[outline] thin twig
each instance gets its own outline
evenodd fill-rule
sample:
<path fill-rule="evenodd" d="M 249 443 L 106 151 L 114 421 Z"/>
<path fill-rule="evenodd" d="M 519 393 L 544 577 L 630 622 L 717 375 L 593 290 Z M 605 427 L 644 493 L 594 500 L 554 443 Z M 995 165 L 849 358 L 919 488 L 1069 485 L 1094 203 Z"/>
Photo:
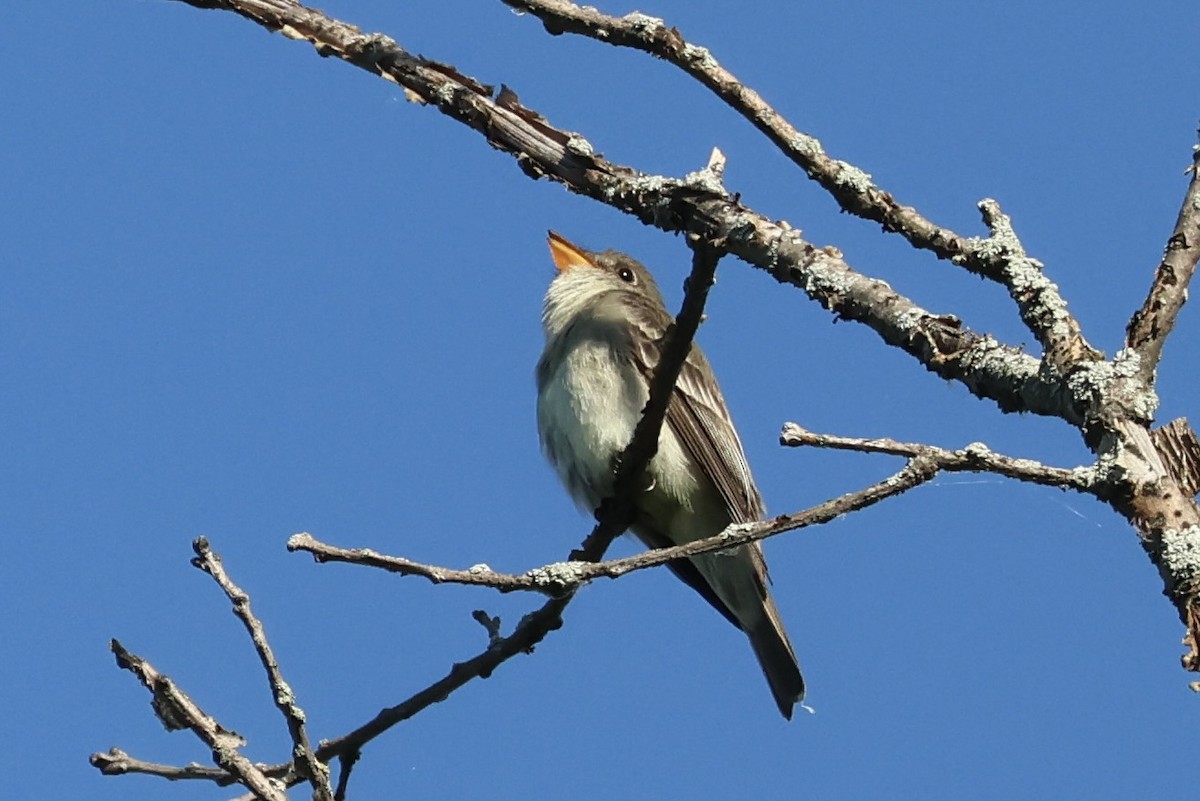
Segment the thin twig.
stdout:
<path fill-rule="evenodd" d="M 152 694 L 155 712 L 168 730 L 188 728 L 211 749 L 214 762 L 264 801 L 286 801 L 286 796 L 278 782 L 268 778 L 259 767 L 240 754 L 238 749 L 246 743 L 239 735 L 222 727 L 217 721 L 206 713 L 168 677 L 158 671 L 146 660 L 128 651 L 116 640 L 112 640 L 110 645 L 120 667 L 133 673 Z M 93 755 L 92 764 L 101 767 L 101 755 Z"/>
<path fill-rule="evenodd" d="M 241 621 L 250 635 L 256 651 L 267 675 L 274 703 L 283 715 L 294 746 L 293 752 L 297 759 L 300 777 L 312 783 L 314 801 L 333 801 L 333 790 L 330 784 L 328 767 L 316 758 L 308 737 L 305 721 L 305 714 L 297 702 L 293 690 L 284 679 L 262 624 L 252 612 L 249 595 L 233 582 L 225 570 L 220 556 L 213 551 L 207 539 L 201 536 L 193 542 L 194 557 L 192 564 L 212 577 L 232 603 L 235 616 Z"/>
<path fill-rule="evenodd" d="M 941 465 L 926 453 L 915 454 L 903 470 L 878 483 L 827 501 L 802 511 L 752 523 L 735 524 L 712 536 L 672 547 L 650 550 L 628 557 L 600 562 L 571 561 L 546 565 L 516 575 L 476 568 L 461 570 L 416 563 L 406 559 L 382 556 L 374 553 L 367 559 L 359 559 L 360 551 L 343 549 L 320 542 L 305 533 L 302 550 L 313 552 L 320 561 L 336 561 L 377 567 L 405 575 L 436 576 L 438 582 L 487 586 L 504 592 L 533 591 L 555 596 L 576 592 L 582 585 L 598 578 L 615 579 L 632 572 L 663 565 L 680 559 L 723 550 L 793 530 L 822 524 L 904 492 L 933 478 Z"/>
<path fill-rule="evenodd" d="M 780 438 L 780 444 L 791 447 L 813 447 L 894 455 L 908 458 L 925 457 L 933 461 L 940 470 L 947 472 L 989 472 L 1027 482 L 1096 494 L 1099 480 L 1095 467 L 1080 467 L 1069 469 L 1049 466 L 1033 460 L 1010 457 L 991 451 L 985 444 L 976 442 L 958 450 L 951 450 L 927 444 L 902 442 L 886 438 L 863 439 L 811 432 L 795 423 L 784 423 Z"/>
<path fill-rule="evenodd" d="M 357 749 L 339 755 L 339 762 L 340 768 L 338 781 L 335 793 L 335 797 L 336 801 L 345 801 L 347 794 L 348 782 L 354 767 L 357 763 L 361 755 L 361 751 Z"/>
<path fill-rule="evenodd" d="M 519 574 L 500 573 L 485 564 L 477 564 L 465 569 L 459 569 L 421 563 L 402 557 L 385 555 L 368 548 L 348 549 L 322 542 L 306 531 L 290 536 L 287 545 L 288 551 L 302 551 L 312 554 L 317 563 L 331 562 L 352 564 L 382 569 L 395 574 L 425 578 L 436 585 L 442 583 L 488 587 L 503 592 L 538 590 L 552 596 L 558 596 L 578 585 L 575 575 L 576 566 L 586 567 L 589 563 L 576 560 L 545 566 L 537 577 L 534 570 Z"/>
<path fill-rule="evenodd" d="M 201 780 L 213 782 L 220 786 L 226 786 L 235 782 L 236 776 L 222 769 L 192 764 L 180 766 L 149 762 L 135 758 L 115 746 L 108 751 L 91 754 L 89 762 L 104 775 L 139 774 L 157 776 L 171 781 L 190 780 Z M 270 776 L 270 772 L 264 771 L 264 775 Z"/>
<path fill-rule="evenodd" d="M 359 752 L 364 745 L 397 724 L 415 715 L 430 706 L 446 699 L 450 694 L 475 678 L 487 678 L 501 664 L 516 655 L 530 652 L 548 633 L 562 626 L 561 614 L 573 597 L 569 595 L 549 600 L 541 607 L 523 617 L 512 634 L 491 643 L 486 650 L 463 662 L 455 663 L 446 675 L 398 704 L 380 711 L 372 720 L 341 737 L 321 743 L 316 752 L 317 757 L 326 762 L 335 757 Z"/>
<path fill-rule="evenodd" d="M 1152 385 L 1164 344 L 1187 297 L 1188 288 L 1200 256 L 1200 145 L 1193 146 L 1192 165 L 1188 168 L 1191 178 L 1173 230 L 1145 301 L 1132 317 L 1127 327 L 1126 344 L 1140 355 L 1139 373 L 1147 384 Z"/>

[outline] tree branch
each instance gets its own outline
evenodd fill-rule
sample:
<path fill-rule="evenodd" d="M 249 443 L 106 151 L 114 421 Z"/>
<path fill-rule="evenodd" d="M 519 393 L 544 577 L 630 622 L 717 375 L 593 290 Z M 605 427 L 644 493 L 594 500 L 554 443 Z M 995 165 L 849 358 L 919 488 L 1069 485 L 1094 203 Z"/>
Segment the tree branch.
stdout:
<path fill-rule="evenodd" d="M 188 728 L 211 749 L 214 762 L 264 801 L 287 801 L 283 790 L 258 767 L 237 751 L 246 742 L 234 732 L 225 729 L 214 719 L 206 713 L 168 677 L 160 673 L 148 661 L 128 651 L 115 638 L 110 645 L 120 667 L 133 673 L 153 695 L 152 704 L 159 719 L 169 731 Z M 94 754 L 90 763 L 104 770 L 106 765 L 112 764 L 104 755 Z M 131 769 L 126 763 L 125 770 Z"/>
<path fill-rule="evenodd" d="M 612 498 L 604 501 L 596 512 L 598 525 L 577 550 L 568 557 L 573 561 L 595 562 L 601 559 L 615 538 L 624 532 L 636 519 L 636 497 L 642 485 L 642 476 L 658 450 L 660 434 L 679 374 L 689 353 L 701 320 L 709 291 L 714 283 L 716 267 L 723 253 L 722 243 L 712 243 L 697 235 L 690 235 L 688 241 L 693 250 L 693 262 L 680 312 L 665 334 L 661 345 L 659 361 L 649 383 L 649 398 L 629 444 L 619 457 L 615 473 Z M 720 167 L 724 162 L 719 150 L 714 151 L 709 163 L 710 177 L 719 184 Z"/>
<path fill-rule="evenodd" d="M 434 105 L 443 113 L 485 135 L 492 146 L 513 155 L 524 172 L 532 178 L 549 177 L 569 189 L 630 214 L 665 231 L 697 233 L 709 241 L 723 241 L 728 252 L 771 273 L 778 281 L 793 284 L 840 318 L 868 324 L 886 342 L 905 351 L 942 378 L 961 381 L 975 396 L 994 400 L 1003 411 L 1025 411 L 1061 418 L 1078 426 L 1087 416 L 1059 375 L 1042 373 L 1039 361 L 1018 349 L 972 331 L 953 315 L 938 315 L 923 309 L 882 282 L 851 269 L 835 247 L 821 248 L 804 240 L 799 231 L 752 211 L 701 175 L 683 180 L 648 174 L 605 160 L 580 136 L 553 127 L 541 115 L 521 105 L 514 93 L 504 88 L 493 101 L 491 88 L 459 73 L 454 67 L 410 54 L 386 35 L 364 35 L 359 29 L 289 0 L 177 0 L 200 8 L 229 10 L 291 38 L 310 41 L 322 56 L 335 56 L 402 86 L 411 100 Z"/>
<path fill-rule="evenodd" d="M 578 32 L 664 56 L 699 79 L 762 130 L 846 209 L 904 235 L 911 243 L 1006 286 L 1047 356 L 1042 361 L 966 328 L 958 318 L 926 311 L 882 282 L 855 271 L 835 248 L 810 244 L 788 224 L 774 222 L 748 208 L 703 172 L 681 179 L 646 174 L 602 158 L 585 138 L 556 128 L 505 88 L 498 93 L 447 65 L 410 54 L 387 36 L 367 34 L 290 0 L 178 0 L 197 7 L 230 10 L 286 36 L 311 42 L 321 56 L 334 56 L 400 85 L 409 99 L 430 105 L 484 135 L 492 146 L 510 154 L 529 177 L 546 177 L 662 229 L 698 236 L 796 286 L 839 318 L 860 322 L 940 376 L 962 382 L 975 396 L 993 399 L 1001 409 L 1055 416 L 1079 427 L 1098 460 L 1090 491 L 1106 499 L 1135 526 L 1190 634 L 1189 669 L 1200 669 L 1200 510 L 1173 470 L 1148 430 L 1156 408 L 1153 379 L 1165 338 L 1173 327 L 1200 254 L 1199 150 L 1193 157 L 1193 176 L 1173 233 L 1146 300 L 1127 326 L 1127 347 L 1110 362 L 1099 359 L 1038 262 L 1026 254 L 1009 221 L 992 200 L 980 205 L 991 234 L 986 238 L 964 238 L 929 221 L 875 185 L 863 170 L 828 157 L 817 140 L 794 129 L 756 94 L 722 69 L 706 50 L 690 44 L 660 20 L 637 14 L 618 19 L 554 0 L 505 1 L 548 18 L 548 29 L 559 33 L 578 23 Z M 498 663 L 533 645 L 559 624 L 570 592 L 524 618 L 509 638 L 494 638 L 487 651 L 451 670 L 451 674 L 342 740 L 344 750 L 315 752 L 353 758 L 365 740 L 362 731 L 378 732 L 433 703 L 475 676 L 486 676 Z M 966 470 L 982 464 L 1031 476 L 1029 467 L 970 447 L 960 452 L 921 452 L 909 466 L 922 475 L 942 463 Z M 596 528 L 575 555 L 595 561 L 622 528 L 620 492 L 616 502 L 602 505 Z M 644 429 L 655 428 L 643 443 L 652 451 L 659 429 L 647 422 L 626 452 L 634 452 Z M 634 477 L 646 466 L 628 457 L 620 466 Z"/>
<path fill-rule="evenodd" d="M 214 782 L 219 786 L 226 786 L 238 780 L 235 775 L 225 770 L 193 764 L 177 766 L 148 762 L 134 758 L 122 750 L 115 747 L 106 752 L 92 754 L 89 759 L 90 764 L 99 769 L 103 775 L 139 774 L 156 776 L 170 781 L 191 780 L 201 780 Z M 270 771 L 264 771 L 264 775 L 270 776 Z"/>
<path fill-rule="evenodd" d="M 885 438 L 862 439 L 815 433 L 789 421 L 784 425 L 780 438 L 780 444 L 790 447 L 813 447 L 886 454 L 910 458 L 924 457 L 932 461 L 941 472 L 989 472 L 1026 482 L 1074 490 L 1090 494 L 1097 494 L 1098 477 L 1094 467 L 1081 467 L 1070 469 L 1048 466 L 1033 460 L 1015 458 L 992 452 L 984 443 L 973 443 L 962 449 L 954 451 L 922 443 L 907 443 Z"/>
<path fill-rule="evenodd" d="M 341 737 L 321 743 L 316 752 L 318 759 L 327 762 L 335 757 L 356 759 L 363 746 L 395 725 L 410 718 L 430 706 L 446 699 L 455 691 L 473 679 L 489 677 L 496 667 L 520 653 L 530 653 L 548 633 L 562 626 L 562 613 L 574 596 L 568 595 L 548 600 L 542 607 L 524 616 L 509 636 L 493 640 L 486 650 L 463 662 L 455 663 L 445 676 L 396 705 L 382 710 L 370 721 Z"/>
<path fill-rule="evenodd" d="M 989 238 L 964 237 L 923 217 L 915 208 L 900 203 L 860 168 L 829 156 L 816 138 L 797 129 L 753 89 L 745 85 L 717 61 L 708 49 L 688 42 L 680 32 L 663 20 L 636 12 L 618 18 L 565 0 L 502 0 L 505 4 L 538 17 L 550 34 L 573 33 L 615 46 L 633 48 L 669 62 L 697 80 L 764 134 L 777 148 L 834 197 L 844 211 L 882 224 L 885 231 L 899 233 L 915 247 L 928 250 L 978 275 L 1005 285 L 1018 306 L 1022 317 L 1056 368 L 1065 373 L 1073 360 L 1103 358 L 1083 337 L 1077 320 L 1069 314 L 1057 288 L 1040 273 L 1043 265 L 1027 257 L 1009 222 L 992 199 L 979 203 L 992 234 Z"/>
<path fill-rule="evenodd" d="M 1055 285 L 1044 275 L 1042 263 L 1028 256 L 1007 215 L 1002 212 L 997 201 L 986 198 L 978 204 L 991 236 L 973 242 L 979 251 L 988 255 L 992 272 L 989 276 L 1003 284 L 1016 304 L 1022 320 L 1039 341 L 1047 361 L 1059 374 L 1066 375 L 1078 362 L 1102 360 L 1104 355 L 1089 345 L 1083 336 L 1078 320 L 1067 310 L 1067 305 Z"/>
<path fill-rule="evenodd" d="M 251 611 L 249 595 L 235 584 L 225 571 L 220 556 L 213 552 L 207 539 L 201 536 L 192 543 L 196 555 L 191 564 L 212 577 L 233 604 L 234 614 L 243 624 L 250 636 L 256 651 L 267 675 L 273 701 L 283 715 L 294 746 L 295 763 L 299 778 L 309 781 L 313 788 L 313 801 L 333 801 L 333 790 L 330 785 L 328 768 L 315 757 L 305 726 L 305 714 L 298 704 L 290 685 L 284 680 L 274 653 L 267 640 L 264 627 Z"/>
<path fill-rule="evenodd" d="M 1187 297 L 1187 291 L 1200 256 L 1200 144 L 1193 147 L 1192 164 L 1188 169 L 1191 177 L 1180 211 L 1146 299 L 1127 325 L 1126 344 L 1141 356 L 1140 372 L 1143 380 L 1152 385 L 1164 344 Z"/>
<path fill-rule="evenodd" d="M 676 560 L 727 549 L 797 529 L 818 525 L 907 491 L 932 479 L 941 468 L 936 459 L 925 453 L 916 454 L 902 470 L 885 480 L 801 511 L 762 521 L 731 525 L 716 535 L 672 547 L 648 550 L 633 556 L 601 562 L 570 561 L 545 565 L 519 574 L 498 573 L 481 564 L 465 570 L 422 564 L 398 557 L 389 557 L 364 549 L 345 549 L 323 543 L 308 534 L 296 534 L 289 541 L 289 548 L 311 552 L 320 561 L 335 561 L 376 567 L 400 574 L 425 577 L 436 583 L 462 584 L 491 587 L 502 592 L 532 591 L 554 596 L 575 592 L 586 583 L 598 578 L 615 579 L 632 572 L 663 565 Z"/>

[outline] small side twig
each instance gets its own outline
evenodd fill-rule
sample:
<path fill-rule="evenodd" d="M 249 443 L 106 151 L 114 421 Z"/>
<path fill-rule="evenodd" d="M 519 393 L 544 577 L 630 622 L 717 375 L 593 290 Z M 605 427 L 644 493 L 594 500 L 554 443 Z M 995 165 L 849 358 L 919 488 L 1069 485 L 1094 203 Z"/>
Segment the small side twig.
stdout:
<path fill-rule="evenodd" d="M 305 721 L 305 714 L 298 704 L 290 685 L 285 681 L 273 651 L 268 642 L 264 627 L 251 610 L 249 595 L 233 582 L 225 570 L 219 555 L 214 552 L 206 538 L 200 537 L 193 542 L 193 549 L 196 555 L 192 562 L 194 566 L 211 576 L 232 603 L 235 616 L 240 620 L 248 632 L 268 678 L 274 703 L 283 715 L 294 746 L 300 775 L 312 784 L 314 801 L 333 801 L 333 790 L 330 784 L 328 767 L 316 758 L 308 737 Z"/>
<path fill-rule="evenodd" d="M 499 616 L 490 616 L 483 610 L 474 610 L 471 617 L 482 626 L 488 634 L 488 638 L 489 644 L 493 644 L 497 641 L 502 638 L 501 627 L 501 620 Z"/>
<path fill-rule="evenodd" d="M 347 794 L 348 781 L 354 768 L 361 756 L 361 750 L 353 750 L 353 751 L 339 755 L 339 762 L 340 768 L 338 782 L 335 792 L 335 797 L 336 801 L 345 801 Z"/>
<path fill-rule="evenodd" d="M 191 780 L 201 780 L 214 782 L 219 786 L 226 786 L 235 782 L 237 777 L 227 771 L 216 768 L 194 764 L 180 766 L 149 762 L 135 758 L 119 748 L 113 747 L 109 751 L 92 754 L 89 759 L 90 764 L 99 769 L 103 775 L 139 774 L 156 776 L 170 781 Z M 269 772 L 264 771 L 264 775 L 271 776 Z"/>
<path fill-rule="evenodd" d="M 988 256 L 986 263 L 986 275 L 1005 286 L 1017 307 L 1023 321 L 1042 347 L 1046 360 L 1061 374 L 1066 374 L 1072 365 L 1081 360 L 1095 361 L 1102 358 L 1102 354 L 1090 345 L 1083 336 L 1078 320 L 1068 311 L 1066 302 L 1055 285 L 1045 276 L 1042 263 L 1028 256 L 1008 216 L 1002 212 L 998 202 L 991 198 L 979 202 L 979 209 L 991 235 L 985 239 L 972 240 L 972 246 Z"/>
<path fill-rule="evenodd" d="M 562 626 L 561 613 L 570 602 L 572 595 L 550 599 L 540 608 L 524 616 L 512 634 L 492 642 L 484 651 L 465 661 L 454 664 L 446 675 L 398 704 L 382 710 L 370 721 L 341 737 L 322 743 L 315 752 L 319 760 L 326 761 L 347 754 L 357 754 L 365 744 L 400 722 L 408 719 L 435 703 L 445 700 L 456 690 L 475 678 L 487 678 L 496 667 L 520 653 L 529 653 L 548 633 Z"/>
<path fill-rule="evenodd" d="M 814 433 L 793 422 L 784 423 L 779 444 L 790 447 L 813 447 L 893 455 L 911 459 L 920 457 L 929 459 L 942 472 L 988 472 L 1031 483 L 1075 490 L 1083 493 L 1096 494 L 1100 479 L 1095 467 L 1079 467 L 1071 469 L 1048 466 L 1034 460 L 1010 457 L 992 451 L 982 443 L 972 443 L 959 450 L 951 450 L 927 444 L 902 442 L 886 438 L 856 438 Z"/>
<path fill-rule="evenodd" d="M 246 743 L 239 735 L 223 727 L 202 709 L 168 677 L 157 670 L 146 660 L 127 650 L 121 643 L 114 639 L 110 645 L 120 667 L 133 673 L 152 694 L 152 702 L 157 716 L 169 730 L 188 728 L 211 749 L 215 763 L 254 793 L 257 797 L 266 801 L 287 801 L 280 783 L 267 777 L 263 771 L 237 750 Z M 105 761 L 103 755 L 93 755 L 91 763 L 102 768 Z"/>

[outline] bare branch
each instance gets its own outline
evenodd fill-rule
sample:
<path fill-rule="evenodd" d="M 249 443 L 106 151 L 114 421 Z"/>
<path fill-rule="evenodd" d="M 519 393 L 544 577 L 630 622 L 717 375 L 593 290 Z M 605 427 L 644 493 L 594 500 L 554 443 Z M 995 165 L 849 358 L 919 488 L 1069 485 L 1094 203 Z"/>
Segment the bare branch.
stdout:
<path fill-rule="evenodd" d="M 927 250 L 1007 287 L 1023 318 L 1054 366 L 1065 374 L 1069 365 L 1079 359 L 1100 359 L 1101 354 L 1085 342 L 1078 321 L 1066 311 L 1066 304 L 1055 286 L 1042 275 L 1042 265 L 1026 254 L 1009 221 L 994 200 L 986 199 L 979 204 L 992 235 L 987 238 L 963 237 L 922 217 L 913 207 L 899 204 L 891 194 L 874 184 L 863 170 L 827 155 L 817 139 L 796 129 L 757 93 L 720 65 L 707 49 L 687 42 L 677 29 L 662 20 L 635 12 L 620 18 L 564 0 L 502 0 L 509 6 L 536 15 L 551 34 L 575 33 L 612 45 L 633 48 L 666 60 L 701 82 L 751 123 L 837 200 L 843 210 L 883 224 L 885 230 L 899 233 L 915 246 Z"/>
<path fill-rule="evenodd" d="M 115 639 L 109 644 L 117 659 L 118 666 L 133 673 L 152 694 L 155 712 L 168 730 L 188 728 L 212 750 L 213 761 L 259 797 L 268 801 L 286 801 L 286 796 L 278 783 L 268 778 L 261 769 L 237 751 L 245 742 L 239 735 L 226 729 L 205 712 L 168 677 L 160 673 L 147 661 L 128 651 Z M 92 764 L 104 761 L 97 755 L 93 755 Z"/>
<path fill-rule="evenodd" d="M 1103 355 L 1089 345 L 1083 336 L 1078 320 L 1068 312 L 1066 303 L 1055 285 L 1044 275 L 1042 263 L 1028 256 L 1007 215 L 1002 212 L 997 201 L 986 198 L 978 204 L 985 223 L 991 233 L 990 237 L 973 242 L 981 252 L 988 254 L 990 267 L 995 271 L 990 276 L 1004 285 L 1017 305 L 1022 320 L 1038 340 L 1049 364 L 1064 376 L 1077 362 L 1102 360 Z"/>
<path fill-rule="evenodd" d="M 1152 385 L 1165 340 L 1173 328 L 1177 317 L 1187 298 L 1187 290 L 1200 256 L 1200 145 L 1193 147 L 1192 164 L 1189 168 L 1191 178 L 1174 228 L 1167 244 L 1145 302 L 1132 317 L 1127 327 L 1126 344 L 1141 356 L 1140 370 L 1143 380 Z"/>
<path fill-rule="evenodd" d="M 235 584 L 225 571 L 220 556 L 213 552 L 207 539 L 201 536 L 192 543 L 196 556 L 191 563 L 212 577 L 233 604 L 234 614 L 243 624 L 250 635 L 256 651 L 267 675 L 274 703 L 283 715 L 293 743 L 299 776 L 312 784 L 314 801 L 333 801 L 333 790 L 330 785 L 328 767 L 316 759 L 307 734 L 304 711 L 300 707 L 290 686 L 284 679 L 274 654 L 267 640 L 264 627 L 252 612 L 248 594 Z"/>
<path fill-rule="evenodd" d="M 900 233 L 909 243 L 1008 287 L 1025 321 L 1061 372 L 1075 358 L 1098 359 L 1101 355 L 1086 343 L 1076 320 L 1066 312 L 1066 305 L 1054 285 L 1041 276 L 1041 265 L 1027 257 L 1004 217 L 1004 232 L 991 225 L 987 208 L 983 209 L 993 237 L 964 237 L 923 217 L 915 208 L 901 204 L 862 169 L 828 155 L 817 138 L 800 131 L 752 89 L 723 67 L 708 49 L 689 42 L 664 20 L 636 12 L 620 17 L 608 15 L 591 6 L 581 6 L 566 0 L 502 0 L 506 5 L 538 17 L 550 34 L 573 33 L 615 46 L 633 48 L 669 62 L 704 85 L 760 131 L 788 157 L 833 196 L 844 211 L 882 224 L 885 231 Z M 985 200 L 980 205 L 995 206 L 995 201 Z"/>
<path fill-rule="evenodd" d="M 792 422 L 784 423 L 780 438 L 780 444 L 791 447 L 813 447 L 886 454 L 908 458 L 924 457 L 932 461 L 941 472 L 989 472 L 1027 482 L 1096 494 L 1098 479 L 1094 466 L 1069 469 L 1048 466 L 1034 460 L 1014 458 L 993 452 L 984 443 L 973 443 L 960 450 L 950 450 L 927 444 L 901 442 L 886 438 L 861 439 L 814 433 Z"/>
<path fill-rule="evenodd" d="M 398 704 L 381 711 L 370 721 L 342 737 L 321 743 L 316 752 L 317 758 L 327 762 L 334 757 L 355 758 L 364 745 L 393 726 L 413 716 L 435 703 L 445 700 L 453 692 L 475 678 L 488 678 L 496 667 L 520 653 L 529 653 L 548 633 L 562 626 L 561 614 L 574 596 L 549 599 L 542 607 L 524 616 L 511 635 L 491 642 L 486 650 L 466 661 L 454 664 L 447 675 Z"/>
<path fill-rule="evenodd" d="M 860 490 L 830 500 L 800 512 L 777 516 L 769 520 L 731 525 L 717 535 L 668 548 L 646 551 L 636 555 L 604 563 L 584 566 L 589 572 L 594 571 L 597 577 L 616 578 L 628 573 L 665 564 L 675 560 L 728 549 L 797 529 L 826 523 L 836 518 L 905 492 L 934 478 L 938 472 L 938 466 L 931 460 L 919 455 L 907 463 L 903 469 L 883 480 Z"/>
<path fill-rule="evenodd" d="M 368 548 L 348 549 L 321 542 L 306 531 L 291 535 L 287 544 L 288 551 L 304 551 L 312 554 L 317 562 L 339 562 L 378 568 L 397 574 L 425 578 L 435 584 L 445 583 L 488 587 L 505 592 L 534 589 L 527 574 L 519 575 L 498 573 L 485 564 L 477 564 L 465 569 L 457 569 L 420 563 L 401 557 L 389 556 Z M 548 587 L 575 583 L 550 580 L 546 589 L 547 594 L 556 595 L 562 592 L 551 592 Z"/>
<path fill-rule="evenodd" d="M 882 224 L 885 230 L 899 233 L 914 245 L 984 275 L 992 256 L 978 249 L 977 243 L 925 219 L 914 208 L 900 204 L 891 194 L 872 183 L 870 176 L 857 167 L 829 156 L 818 139 L 797 129 L 758 94 L 721 65 L 708 49 L 688 42 L 679 31 L 661 19 L 635 12 L 619 18 L 605 14 L 591 6 L 580 6 L 566 0 L 502 0 L 506 5 L 538 17 L 550 34 L 574 33 L 608 44 L 640 50 L 668 62 L 695 78 L 771 140 L 783 153 L 830 193 L 845 211 Z"/>
<path fill-rule="evenodd" d="M 581 586 L 597 578 L 615 579 L 632 572 L 665 564 L 680 559 L 723 550 L 770 537 L 789 531 L 821 524 L 902 493 L 932 479 L 941 468 L 934 453 L 915 453 L 905 468 L 885 480 L 802 511 L 752 523 L 734 524 L 713 536 L 667 548 L 648 550 L 630 557 L 600 562 L 573 561 L 546 565 L 520 574 L 507 574 L 476 568 L 465 571 L 414 563 L 407 559 L 384 557 L 372 552 L 368 559 L 356 558 L 360 551 L 342 549 L 322 543 L 305 534 L 302 549 L 312 551 L 321 560 L 340 561 L 379 567 L 403 574 L 428 576 L 437 575 L 442 582 L 489 586 L 502 592 L 533 591 L 555 596 L 576 592 Z"/>
<path fill-rule="evenodd" d="M 365 35 L 358 29 L 288 0 L 178 0 L 197 7 L 231 10 L 271 30 L 312 42 L 320 55 L 337 57 L 403 86 L 408 94 L 485 135 L 492 146 L 513 155 L 524 172 L 534 178 L 549 177 L 574 191 L 621 210 L 665 231 L 697 233 L 710 241 L 724 241 L 727 252 L 770 272 L 777 280 L 795 285 L 840 318 L 868 324 L 887 343 L 904 350 L 941 377 L 962 382 L 976 396 L 994 400 L 1003 411 L 1023 411 L 1058 417 L 1078 426 L 1088 411 L 1075 403 L 1060 377 L 1039 373 L 1039 361 L 1015 348 L 974 332 L 953 315 L 939 315 L 923 309 L 882 282 L 851 269 L 837 249 L 809 244 L 796 229 L 754 212 L 724 191 L 714 191 L 709 180 L 681 180 L 643 173 L 601 158 L 583 137 L 553 127 L 542 116 L 520 104 L 515 94 L 505 89 L 493 101 L 490 89 L 444 64 L 410 54 L 386 35 Z"/>
<path fill-rule="evenodd" d="M 230 773 L 221 769 L 192 764 L 184 766 L 175 766 L 148 762 L 134 758 L 122 750 L 114 747 L 107 752 L 92 754 L 89 759 L 90 764 L 99 769 L 103 775 L 141 774 L 155 776 L 172 781 L 187 780 L 202 780 L 214 782 L 219 786 L 225 786 L 236 782 L 236 777 Z"/>
<path fill-rule="evenodd" d="M 447 675 L 398 704 L 380 711 L 372 720 L 341 737 L 321 743 L 314 753 L 317 760 L 326 764 L 337 757 L 342 765 L 342 774 L 338 783 L 339 793 L 344 793 L 344 784 L 364 745 L 390 728 L 442 700 L 474 678 L 487 678 L 495 668 L 517 654 L 530 652 L 549 632 L 561 627 L 561 611 L 570 603 L 571 596 L 549 599 L 542 607 L 523 617 L 511 635 L 491 641 L 485 651 L 464 662 L 454 664 Z M 219 761 L 225 771 L 189 767 L 175 768 L 130 760 L 126 755 L 115 749 L 107 754 L 92 754 L 91 763 L 107 774 L 138 772 L 170 778 L 207 779 L 223 785 L 242 780 L 242 764 Z M 293 763 L 286 762 L 268 766 L 249 766 L 260 776 L 291 786 L 303 780 L 293 771 Z M 262 798 L 283 801 L 284 796 L 262 794 Z"/>

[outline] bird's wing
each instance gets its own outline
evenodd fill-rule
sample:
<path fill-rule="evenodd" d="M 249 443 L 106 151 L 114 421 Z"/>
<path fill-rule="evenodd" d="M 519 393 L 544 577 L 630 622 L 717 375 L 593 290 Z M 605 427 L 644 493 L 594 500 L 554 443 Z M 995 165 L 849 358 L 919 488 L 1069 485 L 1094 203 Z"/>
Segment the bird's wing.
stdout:
<path fill-rule="evenodd" d="M 666 421 L 685 449 L 715 486 L 727 506 L 732 522 L 751 522 L 765 517 L 765 506 L 753 479 L 744 451 L 716 379 L 706 381 L 704 377 L 713 375 L 707 360 L 698 344 L 694 343 L 681 371 L 666 416 Z M 661 318 L 643 307 L 635 322 L 645 335 L 634 338 L 632 352 L 635 363 L 648 382 L 660 359 L 660 339 L 671 320 L 664 312 Z"/>
<path fill-rule="evenodd" d="M 754 481 L 740 440 L 719 387 L 714 380 L 705 381 L 705 375 L 712 376 L 707 360 L 698 345 L 694 345 L 682 369 L 667 415 L 667 421 L 692 457 L 701 465 L 703 471 L 714 483 L 728 508 L 733 522 L 751 522 L 765 517 L 765 506 Z"/>

